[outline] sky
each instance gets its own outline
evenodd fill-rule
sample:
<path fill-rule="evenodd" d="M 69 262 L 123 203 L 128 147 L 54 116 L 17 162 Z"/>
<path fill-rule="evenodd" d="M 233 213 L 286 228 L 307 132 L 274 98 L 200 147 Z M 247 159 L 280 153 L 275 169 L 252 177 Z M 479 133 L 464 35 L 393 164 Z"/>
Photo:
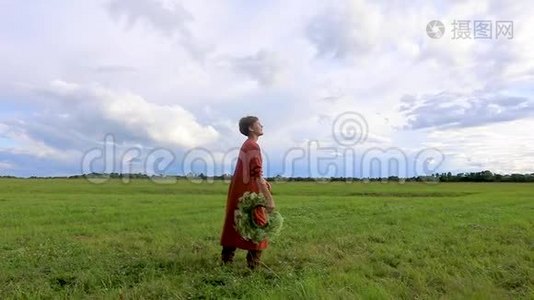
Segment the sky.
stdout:
<path fill-rule="evenodd" d="M 190 172 L 218 175 L 233 172 L 239 149 L 246 138 L 238 132 L 239 118 L 249 115 L 258 116 L 265 129 L 260 141 L 265 176 L 356 177 L 419 176 L 440 172 L 470 172 L 486 170 L 504 174 L 534 172 L 534 41 L 534 1 L 336 1 L 154 0 L 18 1 L 0 0 L 0 175 L 29 176 L 60 176 L 94 172 L 165 174 L 186 174 Z M 490 22 L 492 37 L 475 39 L 475 21 Z M 426 25 L 437 19 L 445 26 L 442 38 L 430 38 Z M 513 30 L 497 32 L 497 22 L 513 21 Z"/>

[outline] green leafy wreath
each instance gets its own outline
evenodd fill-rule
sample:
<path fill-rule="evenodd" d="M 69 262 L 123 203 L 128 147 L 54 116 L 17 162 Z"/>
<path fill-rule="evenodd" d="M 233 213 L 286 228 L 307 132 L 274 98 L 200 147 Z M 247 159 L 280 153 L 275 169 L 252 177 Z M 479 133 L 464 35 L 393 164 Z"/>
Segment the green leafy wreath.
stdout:
<path fill-rule="evenodd" d="M 261 241 L 267 238 L 272 241 L 276 237 L 278 236 L 282 228 L 283 222 L 283 218 L 279 212 L 275 210 L 268 214 L 268 221 L 266 225 L 261 227 L 256 224 L 252 215 L 253 210 L 259 206 L 267 207 L 267 201 L 263 195 L 252 192 L 245 192 L 239 199 L 238 205 L 234 215 L 234 227 L 239 234 L 245 239 L 253 242 L 257 244 Z"/>

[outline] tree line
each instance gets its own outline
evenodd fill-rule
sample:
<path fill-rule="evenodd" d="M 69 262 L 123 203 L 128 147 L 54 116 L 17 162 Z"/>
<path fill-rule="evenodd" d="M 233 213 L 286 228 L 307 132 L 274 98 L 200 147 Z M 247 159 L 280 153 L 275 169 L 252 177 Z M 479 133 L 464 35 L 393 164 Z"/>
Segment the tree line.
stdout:
<path fill-rule="evenodd" d="M 360 181 L 367 182 L 382 182 L 386 181 L 397 182 L 534 182 L 534 173 L 526 174 L 500 174 L 494 173 L 488 170 L 477 172 L 467 172 L 455 174 L 454 175 L 450 172 L 444 173 L 437 173 L 426 176 L 416 176 L 404 178 L 396 176 L 367 178 L 351 177 L 324 177 L 320 178 L 314 177 L 287 177 L 280 175 L 265 178 L 269 181 L 278 181 L 311 182 L 316 181 L 329 182 L 352 181 L 356 182 Z M 166 175 L 162 174 L 156 175 L 149 175 L 141 173 L 91 173 L 85 174 L 69 176 L 54 176 L 44 177 L 32 176 L 28 178 L 68 179 L 89 178 L 110 178 L 151 179 L 164 178 L 171 179 L 184 180 L 193 179 L 202 181 L 215 180 L 231 180 L 232 174 L 224 174 L 217 176 L 208 176 L 202 173 L 190 173 L 186 175 Z M 19 178 L 15 176 L 0 176 L 0 178 Z"/>

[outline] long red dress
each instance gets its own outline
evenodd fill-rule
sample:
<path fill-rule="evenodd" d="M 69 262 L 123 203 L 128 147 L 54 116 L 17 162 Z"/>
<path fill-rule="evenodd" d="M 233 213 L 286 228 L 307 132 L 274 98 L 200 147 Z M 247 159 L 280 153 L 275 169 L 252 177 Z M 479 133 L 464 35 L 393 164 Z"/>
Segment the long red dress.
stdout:
<path fill-rule="evenodd" d="M 257 178 L 263 176 L 261 151 L 259 146 L 253 139 L 247 139 L 241 147 L 235 170 L 229 187 L 226 206 L 226 211 L 224 225 L 220 240 L 220 244 L 224 247 L 234 247 L 247 250 L 262 250 L 268 247 L 268 240 L 263 240 L 257 244 L 251 241 L 247 241 L 241 237 L 234 227 L 234 210 L 237 209 L 238 200 L 246 191 L 259 193 L 259 189 L 256 183 Z M 264 209 L 254 211 L 254 217 L 257 223 L 261 223 L 266 222 L 267 217 Z"/>

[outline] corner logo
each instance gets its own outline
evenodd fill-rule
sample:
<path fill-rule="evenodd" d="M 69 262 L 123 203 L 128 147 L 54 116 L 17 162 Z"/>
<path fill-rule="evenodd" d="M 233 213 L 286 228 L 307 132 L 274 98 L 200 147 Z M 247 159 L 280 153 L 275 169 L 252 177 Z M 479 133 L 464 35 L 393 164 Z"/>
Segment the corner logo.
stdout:
<path fill-rule="evenodd" d="M 426 31 L 428 36 L 433 39 L 437 39 L 441 38 L 444 34 L 445 30 L 444 24 L 441 21 L 437 20 L 433 20 L 428 23 L 426 27 Z"/>

